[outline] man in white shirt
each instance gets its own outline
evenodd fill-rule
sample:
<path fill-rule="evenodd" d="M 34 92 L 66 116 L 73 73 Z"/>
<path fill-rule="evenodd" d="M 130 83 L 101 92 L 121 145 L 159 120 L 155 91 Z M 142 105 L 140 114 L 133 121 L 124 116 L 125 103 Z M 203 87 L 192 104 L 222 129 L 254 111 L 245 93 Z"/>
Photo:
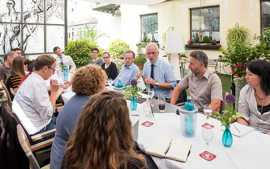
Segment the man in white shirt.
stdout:
<path fill-rule="evenodd" d="M 74 73 L 76 69 L 76 66 L 71 57 L 72 56 L 64 55 L 61 49 L 59 49 L 61 48 L 57 46 L 53 48 L 53 52 L 55 53 L 56 65 L 56 70 L 61 70 L 63 66 L 68 66 L 69 68 L 69 72 Z"/>
<path fill-rule="evenodd" d="M 58 83 L 55 79 L 50 81 L 50 90 L 51 92 L 49 96 L 48 91 L 46 84 L 46 81 L 54 74 L 56 66 L 56 61 L 54 57 L 50 55 L 41 55 L 36 59 L 35 64 L 35 70 L 22 84 L 18 90 L 14 99 L 14 103 L 15 101 L 20 106 L 23 111 L 25 119 L 20 119 L 21 115 L 17 115 L 25 128 L 27 130 L 28 134 L 32 135 L 46 131 L 55 128 L 56 122 L 56 117 L 52 114 L 54 113 L 56 100 L 62 91 L 59 87 Z M 17 112 L 13 110 L 15 113 Z"/>

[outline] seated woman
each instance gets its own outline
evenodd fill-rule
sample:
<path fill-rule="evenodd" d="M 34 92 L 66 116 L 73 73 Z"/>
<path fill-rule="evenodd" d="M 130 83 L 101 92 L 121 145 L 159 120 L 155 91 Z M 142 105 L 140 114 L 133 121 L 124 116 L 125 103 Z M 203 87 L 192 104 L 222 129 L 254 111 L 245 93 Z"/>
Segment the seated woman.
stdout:
<path fill-rule="evenodd" d="M 56 128 L 56 132 L 54 140 L 51 151 L 50 166 L 53 169 L 61 169 L 62 160 L 64 155 L 65 147 L 67 141 L 76 124 L 78 118 L 84 106 L 92 95 L 102 91 L 105 87 L 105 83 L 107 78 L 106 74 L 100 66 L 90 65 L 83 67 L 79 68 L 75 73 L 71 82 L 72 86 L 72 91 L 76 93 L 64 106 L 59 114 L 57 118 Z"/>
<path fill-rule="evenodd" d="M 21 147 L 17 138 L 17 131 L 16 127 L 17 123 L 16 117 L 13 115 L 11 110 L 7 103 L 4 101 L 6 98 L 3 91 L 0 91 L 0 162 L 1 166 L 0 168 L 10 169 L 14 169 L 18 168 L 23 169 L 29 169 L 29 164 L 28 159 L 25 154 Z"/>
<path fill-rule="evenodd" d="M 262 60 L 255 60 L 257 61 L 252 61 L 247 65 L 247 69 L 246 80 L 248 84 L 243 88 L 241 89 L 240 93 L 238 111 L 240 113 L 244 116 L 240 118 L 239 117 L 237 121 L 242 124 L 251 126 L 264 133 L 270 135 L 270 78 L 270 63 L 266 61 Z"/>
<path fill-rule="evenodd" d="M 79 168 L 92 169 L 146 169 L 146 163 L 144 157 L 138 154 L 134 150 L 134 143 L 132 133 L 132 127 L 129 118 L 129 110 L 123 95 L 121 93 L 113 91 L 106 91 L 91 97 L 90 101 L 87 103 L 80 116 L 76 127 L 68 140 L 63 163 L 63 169 L 75 169 Z"/>
<path fill-rule="evenodd" d="M 111 57 L 109 53 L 108 52 L 104 52 L 103 54 L 103 58 L 104 62 L 101 67 L 102 67 L 103 71 L 104 69 L 108 77 L 108 79 L 112 79 L 113 80 L 117 77 L 118 73 L 118 71 L 115 63 L 113 62 L 111 62 Z"/>
<path fill-rule="evenodd" d="M 11 70 L 11 73 L 6 82 L 6 86 L 9 92 L 12 101 L 18 89 L 20 83 L 23 78 L 24 80 L 25 75 L 24 62 L 24 58 L 19 56 L 18 56 L 14 58 Z"/>

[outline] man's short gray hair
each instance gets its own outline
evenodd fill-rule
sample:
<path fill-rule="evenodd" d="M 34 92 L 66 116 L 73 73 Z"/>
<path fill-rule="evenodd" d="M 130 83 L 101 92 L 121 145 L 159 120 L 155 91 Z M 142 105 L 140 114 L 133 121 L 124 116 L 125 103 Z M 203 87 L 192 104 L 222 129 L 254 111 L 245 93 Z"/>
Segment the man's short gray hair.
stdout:
<path fill-rule="evenodd" d="M 204 52 L 200 51 L 194 51 L 190 53 L 190 56 L 194 58 L 198 61 L 204 64 L 205 68 L 207 68 L 208 64 L 208 58 L 206 54 Z"/>
<path fill-rule="evenodd" d="M 157 50 L 155 51 L 159 51 L 158 45 L 156 43 L 152 42 L 148 44 L 147 43 L 146 49 L 148 49 L 149 47 L 153 47 Z"/>

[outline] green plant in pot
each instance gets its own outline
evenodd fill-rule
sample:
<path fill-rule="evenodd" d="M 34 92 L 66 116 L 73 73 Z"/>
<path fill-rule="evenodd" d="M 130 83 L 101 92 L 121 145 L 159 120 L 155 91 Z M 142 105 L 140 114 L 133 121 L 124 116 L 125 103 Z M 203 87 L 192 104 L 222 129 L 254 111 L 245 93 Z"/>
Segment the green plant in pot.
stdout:
<path fill-rule="evenodd" d="M 247 28 L 240 26 L 238 25 L 240 24 L 236 24 L 233 28 L 229 29 L 227 35 L 227 39 L 226 37 L 228 47 L 230 47 L 230 45 L 239 43 L 243 43 L 248 42 L 249 38 L 249 32 Z"/>
<path fill-rule="evenodd" d="M 145 55 L 143 54 L 138 54 L 140 55 L 136 56 L 134 63 L 138 66 L 140 70 L 143 70 L 143 67 L 147 60 Z"/>

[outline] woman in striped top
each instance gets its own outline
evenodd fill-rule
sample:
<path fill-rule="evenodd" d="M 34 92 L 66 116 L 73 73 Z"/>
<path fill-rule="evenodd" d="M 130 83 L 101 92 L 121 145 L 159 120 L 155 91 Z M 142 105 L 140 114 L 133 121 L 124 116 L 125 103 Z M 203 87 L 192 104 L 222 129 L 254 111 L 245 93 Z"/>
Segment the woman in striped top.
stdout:
<path fill-rule="evenodd" d="M 9 92 L 12 101 L 18 89 L 19 85 L 21 81 L 25 76 L 24 62 L 24 58 L 22 57 L 17 56 L 13 61 L 11 72 L 11 73 L 7 80 L 6 85 L 7 88 Z"/>

